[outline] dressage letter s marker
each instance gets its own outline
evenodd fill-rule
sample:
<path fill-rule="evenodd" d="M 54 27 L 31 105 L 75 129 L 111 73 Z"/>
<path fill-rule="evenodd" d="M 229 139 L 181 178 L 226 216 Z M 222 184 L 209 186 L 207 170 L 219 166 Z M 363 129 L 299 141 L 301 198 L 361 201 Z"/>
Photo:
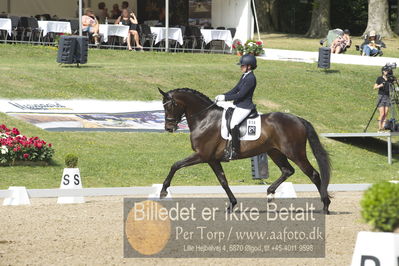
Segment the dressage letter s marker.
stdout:
<path fill-rule="evenodd" d="M 79 180 L 79 175 L 75 174 L 74 177 L 74 183 L 75 185 L 79 185 L 80 181 Z"/>
<path fill-rule="evenodd" d="M 64 174 L 63 181 L 64 179 L 63 183 L 64 185 L 68 185 L 70 183 L 69 179 L 69 175 L 67 173 L 65 176 Z"/>

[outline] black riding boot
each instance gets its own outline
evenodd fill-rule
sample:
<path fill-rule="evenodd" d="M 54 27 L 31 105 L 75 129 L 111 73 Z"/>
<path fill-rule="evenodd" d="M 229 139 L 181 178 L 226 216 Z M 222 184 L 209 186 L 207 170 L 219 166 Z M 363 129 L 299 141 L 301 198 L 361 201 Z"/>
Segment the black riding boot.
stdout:
<path fill-rule="evenodd" d="M 239 127 L 238 125 L 233 128 L 231 134 L 232 132 L 232 150 L 230 154 L 230 160 L 238 158 L 239 153 L 240 149 L 240 136 Z"/>
<path fill-rule="evenodd" d="M 237 158 L 240 149 L 239 130 L 239 126 L 236 126 L 231 130 L 232 140 L 228 140 L 224 153 L 223 161 L 229 161 Z"/>

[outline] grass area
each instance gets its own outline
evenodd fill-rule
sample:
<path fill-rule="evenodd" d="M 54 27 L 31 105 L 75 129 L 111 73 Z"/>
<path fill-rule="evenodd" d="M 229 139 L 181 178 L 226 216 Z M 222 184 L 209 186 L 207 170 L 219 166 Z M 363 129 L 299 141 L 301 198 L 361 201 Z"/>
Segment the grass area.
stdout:
<path fill-rule="evenodd" d="M 261 34 L 261 38 L 264 42 L 265 48 L 286 49 L 290 50 L 313 51 L 318 51 L 320 45 L 319 43 L 320 39 L 302 37 L 304 36 L 302 35 L 284 34 Z M 393 38 L 389 39 L 383 39 L 383 40 L 387 47 L 382 49 L 384 53 L 383 57 L 399 57 L 399 46 L 397 38 Z M 350 54 L 359 55 L 360 53 L 355 49 L 355 45 L 362 45 L 363 41 L 362 37 L 358 36 L 351 36 L 352 40 L 352 46 L 347 50 L 346 54 Z"/>
<path fill-rule="evenodd" d="M 235 85 L 240 75 L 239 70 L 235 64 L 239 57 L 230 55 L 202 54 L 145 53 L 110 50 L 90 50 L 88 64 L 79 68 L 58 66 L 55 61 L 56 49 L 49 47 L 14 45 L 0 45 L 0 98 L 45 98 L 58 99 L 81 98 L 137 100 L 159 100 L 160 96 L 156 88 L 160 87 L 166 90 L 182 87 L 189 87 L 200 91 L 211 97 L 226 91 Z M 188 134 L 150 133 L 121 133 L 109 132 L 95 133 L 47 132 L 0 113 L 0 122 L 10 127 L 17 127 L 28 136 L 39 136 L 54 144 L 56 152 L 53 165 L 46 167 L 0 167 L 0 190 L 12 185 L 22 185 L 31 188 L 58 187 L 63 167 L 63 158 L 68 153 L 73 152 L 79 155 L 84 187 L 121 186 L 137 186 L 163 182 L 171 164 L 190 154 L 191 150 Z M 372 86 L 380 71 L 380 67 L 366 67 L 333 64 L 334 70 L 327 72 L 318 70 L 314 64 L 309 64 L 260 60 L 256 74 L 258 82 L 255 98 L 261 112 L 282 111 L 294 113 L 311 121 L 319 132 L 359 132 L 364 128 L 375 104 L 376 92 L 372 90 Z M 391 167 L 386 163 L 385 146 L 373 147 L 379 152 L 374 152 L 367 149 L 330 140 L 322 139 L 332 158 L 333 170 L 332 183 L 361 183 L 393 179 L 398 177 L 397 157 Z M 214 185 L 219 184 L 208 165 L 200 165 L 180 170 L 173 181 L 172 185 Z M 251 178 L 249 159 L 223 164 L 230 184 L 257 184 Z M 297 169 L 296 174 L 288 180 L 297 183 L 309 183 L 308 179 Z M 270 163 L 270 181 L 276 180 L 280 173 L 276 166 Z M 373 122 L 371 130 L 377 129 Z"/>

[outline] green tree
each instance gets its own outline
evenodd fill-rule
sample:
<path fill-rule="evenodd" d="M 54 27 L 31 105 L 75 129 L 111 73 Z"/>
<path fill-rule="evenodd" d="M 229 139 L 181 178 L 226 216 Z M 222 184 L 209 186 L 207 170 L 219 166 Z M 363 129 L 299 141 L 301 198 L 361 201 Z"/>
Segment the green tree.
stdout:
<path fill-rule="evenodd" d="M 389 9 L 388 0 L 369 0 L 368 7 L 368 20 L 367 27 L 364 33 L 364 35 L 368 34 L 370 31 L 374 30 L 383 37 L 394 37 L 394 32 L 393 32 L 389 23 Z"/>
<path fill-rule="evenodd" d="M 256 0 L 255 3 L 258 16 L 258 20 L 259 26 L 263 32 L 270 32 L 279 31 L 278 7 L 279 3 L 278 0 Z"/>

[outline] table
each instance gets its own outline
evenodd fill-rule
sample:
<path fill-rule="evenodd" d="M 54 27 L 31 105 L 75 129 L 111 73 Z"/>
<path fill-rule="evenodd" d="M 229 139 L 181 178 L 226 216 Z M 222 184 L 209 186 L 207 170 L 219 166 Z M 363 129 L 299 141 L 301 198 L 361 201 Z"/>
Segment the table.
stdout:
<path fill-rule="evenodd" d="M 43 36 L 46 36 L 49 32 L 60 33 L 65 33 L 70 34 L 72 33 L 71 29 L 71 25 L 70 22 L 66 21 L 38 21 L 38 25 L 41 30 L 42 30 L 43 34 Z"/>
<path fill-rule="evenodd" d="M 169 28 L 168 31 L 168 39 L 174 40 L 178 42 L 181 45 L 183 45 L 183 39 L 182 32 L 180 28 Z M 166 28 L 164 27 L 151 27 L 151 32 L 156 35 L 155 44 L 156 44 L 165 39 L 166 39 Z"/>
<path fill-rule="evenodd" d="M 117 36 L 125 38 L 127 38 L 127 37 L 129 33 L 129 26 L 114 24 L 100 24 L 99 27 L 99 31 L 100 35 L 103 35 L 103 40 L 104 42 L 108 42 L 108 36 Z"/>
<path fill-rule="evenodd" d="M 234 40 L 233 39 L 231 33 L 229 30 L 225 30 L 205 29 L 201 29 L 201 34 L 203 35 L 204 41 L 207 44 L 212 41 L 215 40 L 221 40 L 225 42 L 230 48 Z"/>
<path fill-rule="evenodd" d="M 0 18 L 0 30 L 6 30 L 11 37 L 12 31 L 12 24 L 11 19 L 5 18 Z"/>

